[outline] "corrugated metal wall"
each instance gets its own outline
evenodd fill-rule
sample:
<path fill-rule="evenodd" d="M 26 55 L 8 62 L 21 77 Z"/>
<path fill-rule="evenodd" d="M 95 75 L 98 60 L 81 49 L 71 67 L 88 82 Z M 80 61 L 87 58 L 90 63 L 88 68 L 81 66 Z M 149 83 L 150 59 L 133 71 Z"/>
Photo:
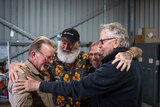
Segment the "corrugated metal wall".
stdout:
<path fill-rule="evenodd" d="M 78 30 L 81 35 L 81 42 L 85 43 L 94 41 L 99 39 L 99 25 L 103 23 L 118 22 L 122 23 L 128 29 L 129 33 L 133 32 L 133 34 L 137 34 L 139 27 L 152 27 L 156 28 L 160 31 L 159 23 L 160 11 L 159 4 L 160 4 L 159 0 L 0 0 L 0 20 L 0 35 L 0 41 L 32 41 L 36 36 L 41 35 L 45 35 L 51 38 L 58 33 L 59 33 L 64 29 L 70 27 L 74 27 Z M 14 37 L 10 37 L 11 28 L 7 27 L 1 21 L 4 20 L 12 25 L 11 27 L 15 26 L 20 28 L 19 29 L 28 33 L 28 37 L 23 35 L 17 31 L 14 32 Z M 11 48 L 11 54 L 16 53 L 23 52 L 26 48 L 19 46 Z M 21 56 L 15 59 L 18 60 L 23 60 L 26 58 L 26 54 Z M 89 49 L 83 48 L 84 51 L 88 51 Z"/>
<path fill-rule="evenodd" d="M 52 37 L 58 33 L 59 33 L 64 29 L 70 27 L 74 27 L 78 30 L 81 35 L 81 41 L 84 43 L 91 42 L 99 39 L 99 25 L 103 23 L 115 21 L 125 23 L 126 26 L 127 24 L 127 11 L 124 12 L 124 7 L 127 8 L 127 5 L 125 0 L 0 0 L 0 18 L 18 27 L 26 32 L 32 36 L 29 37 L 34 39 L 37 35 L 45 35 L 51 38 Z M 14 32 L 14 37 L 10 37 L 11 28 L 5 26 L 4 24 L 0 23 L 0 41 L 32 41 L 20 33 L 16 32 Z M 23 47 L 18 46 L 16 47 L 12 47 L 11 50 L 11 54 L 15 53 L 24 52 L 22 51 L 26 49 Z M 21 60 L 25 59 L 26 55 L 25 54 L 25 58 L 22 54 L 20 57 L 16 58 L 16 60 Z M 83 49 L 84 51 L 88 51 L 88 49 L 84 48 Z"/>
<path fill-rule="evenodd" d="M 160 1 L 158 0 L 136 0 L 135 9 L 135 34 L 138 34 L 138 29 L 144 27 L 150 27 L 154 28 L 158 30 L 158 37 L 160 37 L 160 25 L 159 27 L 160 23 Z"/>

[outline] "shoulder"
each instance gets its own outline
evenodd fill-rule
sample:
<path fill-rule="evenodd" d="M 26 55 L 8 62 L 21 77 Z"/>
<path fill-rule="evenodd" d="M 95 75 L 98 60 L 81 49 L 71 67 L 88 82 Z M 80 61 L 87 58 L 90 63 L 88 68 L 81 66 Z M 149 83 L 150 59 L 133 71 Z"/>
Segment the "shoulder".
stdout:
<path fill-rule="evenodd" d="M 31 73 L 29 68 L 26 64 L 22 65 L 24 66 L 20 65 L 17 73 L 20 80 L 21 79 L 26 79 L 26 76 L 29 76 L 30 72 Z"/>

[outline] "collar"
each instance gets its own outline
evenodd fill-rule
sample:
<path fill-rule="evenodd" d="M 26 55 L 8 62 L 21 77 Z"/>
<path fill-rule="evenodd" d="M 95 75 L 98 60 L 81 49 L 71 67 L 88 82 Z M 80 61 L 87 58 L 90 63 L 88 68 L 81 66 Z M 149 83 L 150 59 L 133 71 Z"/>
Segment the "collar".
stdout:
<path fill-rule="evenodd" d="M 125 48 L 126 47 L 120 47 L 118 48 L 117 48 L 112 52 L 108 55 L 104 57 L 101 61 L 103 63 L 113 60 L 115 57 L 119 52 L 123 52 L 129 49 Z"/>
<path fill-rule="evenodd" d="M 43 77 L 43 74 L 35 68 L 33 64 L 28 60 L 27 59 L 26 63 L 25 63 L 32 73 L 33 73 L 37 75 L 42 75 Z"/>

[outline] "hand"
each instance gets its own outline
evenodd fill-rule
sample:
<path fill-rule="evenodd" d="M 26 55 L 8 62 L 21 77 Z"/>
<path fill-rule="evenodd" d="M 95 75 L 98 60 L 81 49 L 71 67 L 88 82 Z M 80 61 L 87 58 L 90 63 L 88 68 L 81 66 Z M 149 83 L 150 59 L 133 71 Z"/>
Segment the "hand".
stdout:
<path fill-rule="evenodd" d="M 9 77 L 11 81 L 14 81 L 18 79 L 18 75 L 17 72 L 25 73 L 24 72 L 20 67 L 23 66 L 25 67 L 25 64 L 14 62 L 15 63 L 11 63 L 9 66 Z"/>
<path fill-rule="evenodd" d="M 37 91 L 39 88 L 40 82 L 36 80 L 34 80 L 29 77 L 27 77 L 27 80 L 22 80 L 20 79 L 15 81 L 13 85 L 14 85 L 14 90 L 19 92 L 17 93 L 20 94 L 31 91 Z"/>
<path fill-rule="evenodd" d="M 120 52 L 116 55 L 114 61 L 113 59 L 112 64 L 116 63 L 116 62 L 120 61 L 117 66 L 116 68 L 119 69 L 122 71 L 126 69 L 127 72 L 129 69 L 130 69 L 133 56 L 130 52 L 126 51 L 127 52 Z M 120 68 L 121 68 L 122 69 L 120 69 Z"/>

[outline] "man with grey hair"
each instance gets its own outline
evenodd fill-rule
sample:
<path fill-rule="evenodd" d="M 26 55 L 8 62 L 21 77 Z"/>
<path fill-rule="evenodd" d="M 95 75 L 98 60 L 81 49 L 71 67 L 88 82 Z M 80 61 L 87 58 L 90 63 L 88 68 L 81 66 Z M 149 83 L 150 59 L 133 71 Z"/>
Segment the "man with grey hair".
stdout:
<path fill-rule="evenodd" d="M 83 78 L 79 81 L 73 81 L 69 83 L 65 82 L 44 82 L 46 81 L 41 82 L 33 80 L 26 80 L 28 81 L 19 80 L 15 82 L 16 90 L 20 89 L 24 89 L 20 92 L 22 93 L 28 91 L 39 90 L 43 92 L 48 92 L 53 94 L 56 95 L 56 94 L 66 96 L 71 96 L 74 98 L 81 98 L 91 96 L 96 96 L 97 98 L 97 107 L 140 107 L 141 103 L 141 71 L 140 66 L 137 60 L 135 59 L 131 62 L 131 67 L 128 72 L 122 72 L 118 69 L 116 69 L 116 67 L 118 63 L 112 64 L 112 62 L 115 58 L 116 54 L 119 52 L 123 52 L 127 50 L 129 46 L 129 42 L 128 40 L 129 38 L 126 30 L 121 24 L 117 23 L 109 23 L 111 24 L 107 24 L 101 25 L 100 30 L 100 35 L 99 46 L 101 54 L 103 57 L 101 66 L 93 73 Z"/>

